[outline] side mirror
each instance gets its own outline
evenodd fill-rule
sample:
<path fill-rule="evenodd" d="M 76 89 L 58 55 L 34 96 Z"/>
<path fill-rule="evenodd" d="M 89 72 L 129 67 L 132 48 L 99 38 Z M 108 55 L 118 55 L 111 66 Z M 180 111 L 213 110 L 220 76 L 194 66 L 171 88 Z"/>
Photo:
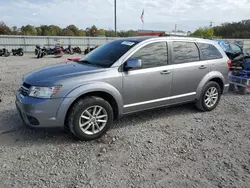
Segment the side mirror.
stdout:
<path fill-rule="evenodd" d="M 132 59 L 128 59 L 126 63 L 125 62 L 124 70 L 126 70 L 126 71 L 130 69 L 138 69 L 142 67 L 142 63 L 140 59 L 130 58 Z"/>

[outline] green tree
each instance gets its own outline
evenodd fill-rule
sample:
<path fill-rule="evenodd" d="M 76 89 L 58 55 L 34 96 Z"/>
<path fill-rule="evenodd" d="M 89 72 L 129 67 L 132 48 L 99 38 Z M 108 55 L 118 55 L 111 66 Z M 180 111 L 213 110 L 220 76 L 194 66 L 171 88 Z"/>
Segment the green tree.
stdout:
<path fill-rule="evenodd" d="M 63 28 L 65 29 L 62 29 L 62 36 L 74 36 L 74 32 L 71 30 L 67 28 Z"/>
<path fill-rule="evenodd" d="M 127 34 L 129 37 L 134 36 L 136 36 L 137 32 L 133 30 L 129 30 L 128 29 Z"/>
<path fill-rule="evenodd" d="M 11 34 L 14 35 L 20 35 L 20 29 L 17 28 L 17 26 L 13 26 L 11 30 Z"/>
<path fill-rule="evenodd" d="M 42 28 L 40 27 L 36 27 L 38 37 L 39 36 L 43 35 L 42 34 Z"/>
<path fill-rule="evenodd" d="M 97 34 L 98 30 L 98 29 L 94 24 L 90 29 L 90 36 L 94 36 L 93 37 L 97 36 L 98 32 Z"/>
<path fill-rule="evenodd" d="M 37 31 L 36 28 L 30 25 L 25 25 L 27 26 L 22 26 L 21 29 L 21 33 L 24 35 L 37 35 Z"/>
<path fill-rule="evenodd" d="M 97 33 L 98 33 L 98 36 L 102 35 L 100 36 L 105 36 L 105 30 L 103 29 L 99 29 Z"/>
<path fill-rule="evenodd" d="M 115 31 L 113 30 L 107 30 L 105 31 L 106 37 L 115 37 Z M 118 36 L 120 36 L 121 37 L 119 33 L 118 31 Z M 125 37 L 124 35 L 123 37 Z"/>
<path fill-rule="evenodd" d="M 211 37 L 211 38 L 215 37 L 214 33 L 212 28 L 210 28 L 204 27 L 206 28 L 201 28 L 197 29 L 194 33 L 191 34 L 191 36 L 200 37 Z"/>
<path fill-rule="evenodd" d="M 86 32 L 83 30 L 79 30 L 78 34 L 79 32 L 79 36 L 86 36 Z"/>
<path fill-rule="evenodd" d="M 11 30 L 10 29 L 4 22 L 0 22 L 0 35 L 10 35 L 11 34 Z"/>
<path fill-rule="evenodd" d="M 50 25 L 48 28 L 50 36 L 57 36 L 61 34 L 62 30 L 59 26 L 54 25 Z"/>
<path fill-rule="evenodd" d="M 216 36 L 220 36 L 224 38 L 249 38 L 250 36 L 250 20 L 244 20 L 246 21 L 236 22 L 228 23 L 224 23 L 219 26 L 214 27 L 214 32 Z"/>
<path fill-rule="evenodd" d="M 71 30 L 74 34 L 74 36 L 79 36 L 79 29 L 74 25 L 70 25 L 66 27 L 66 29 Z"/>

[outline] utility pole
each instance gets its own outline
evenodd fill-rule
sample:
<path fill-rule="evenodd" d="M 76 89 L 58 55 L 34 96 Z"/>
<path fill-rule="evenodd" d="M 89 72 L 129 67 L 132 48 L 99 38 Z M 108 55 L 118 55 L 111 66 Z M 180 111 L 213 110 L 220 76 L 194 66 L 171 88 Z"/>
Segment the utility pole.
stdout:
<path fill-rule="evenodd" d="M 116 0 L 114 0 L 114 17 L 115 19 L 114 20 L 115 24 L 114 22 L 115 30 L 115 38 L 117 35 L 117 19 L 116 6 Z"/>
<path fill-rule="evenodd" d="M 210 28 L 212 28 L 213 24 L 213 22 L 210 22 Z"/>
<path fill-rule="evenodd" d="M 175 24 L 175 35 L 177 31 L 177 24 Z"/>

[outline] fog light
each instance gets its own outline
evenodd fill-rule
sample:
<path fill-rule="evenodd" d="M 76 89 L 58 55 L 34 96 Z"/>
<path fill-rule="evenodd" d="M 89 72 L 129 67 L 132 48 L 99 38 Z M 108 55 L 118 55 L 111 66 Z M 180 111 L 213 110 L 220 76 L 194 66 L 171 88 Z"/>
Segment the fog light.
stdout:
<path fill-rule="evenodd" d="M 40 124 L 38 120 L 35 118 L 31 116 L 27 115 L 27 118 L 30 124 L 33 125 L 38 126 Z"/>

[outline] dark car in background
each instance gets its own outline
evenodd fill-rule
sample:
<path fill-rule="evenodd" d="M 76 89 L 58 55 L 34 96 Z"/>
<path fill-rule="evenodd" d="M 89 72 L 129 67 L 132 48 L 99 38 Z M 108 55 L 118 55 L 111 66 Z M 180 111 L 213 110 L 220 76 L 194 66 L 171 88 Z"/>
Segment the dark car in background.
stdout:
<path fill-rule="evenodd" d="M 215 40 L 222 48 L 231 60 L 232 59 L 236 56 L 234 55 L 240 54 L 244 54 L 244 56 L 250 56 L 249 52 L 246 52 L 248 51 L 244 49 L 243 44 L 244 46 L 243 42 L 239 41 L 237 41 L 237 43 L 230 42 L 220 39 L 215 39 Z"/>

